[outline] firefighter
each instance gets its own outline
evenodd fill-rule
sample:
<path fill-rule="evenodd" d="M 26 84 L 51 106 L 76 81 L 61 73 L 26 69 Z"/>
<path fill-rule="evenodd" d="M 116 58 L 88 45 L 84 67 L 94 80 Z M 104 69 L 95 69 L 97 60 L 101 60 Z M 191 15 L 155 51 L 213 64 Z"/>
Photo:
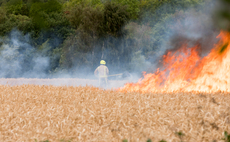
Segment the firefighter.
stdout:
<path fill-rule="evenodd" d="M 108 82 L 108 77 L 109 71 L 106 65 L 105 66 L 106 62 L 103 60 L 100 61 L 100 66 L 98 66 L 94 72 L 94 75 L 97 76 L 98 76 L 99 80 L 99 86 L 102 86 L 104 81 L 105 84 L 107 88 Z"/>

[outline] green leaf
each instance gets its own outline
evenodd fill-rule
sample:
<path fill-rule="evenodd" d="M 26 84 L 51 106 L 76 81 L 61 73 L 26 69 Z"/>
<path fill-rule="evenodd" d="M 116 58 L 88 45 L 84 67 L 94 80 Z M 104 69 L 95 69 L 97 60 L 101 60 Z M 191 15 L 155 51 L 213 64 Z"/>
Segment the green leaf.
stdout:
<path fill-rule="evenodd" d="M 125 139 L 121 142 L 129 142 L 127 141 L 129 140 Z"/>
<path fill-rule="evenodd" d="M 152 142 L 152 140 L 150 139 L 148 139 L 147 142 Z"/>
<path fill-rule="evenodd" d="M 175 133 L 179 136 L 183 136 L 186 135 L 182 132 L 180 131 Z"/>

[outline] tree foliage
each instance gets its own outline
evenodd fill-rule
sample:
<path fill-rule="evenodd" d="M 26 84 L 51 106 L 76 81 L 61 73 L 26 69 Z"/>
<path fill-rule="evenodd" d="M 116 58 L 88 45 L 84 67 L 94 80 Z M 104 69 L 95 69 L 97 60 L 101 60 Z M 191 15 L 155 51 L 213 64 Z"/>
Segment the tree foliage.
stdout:
<path fill-rule="evenodd" d="M 57 70 L 69 70 L 74 71 L 79 70 L 83 67 L 86 67 L 88 71 L 92 72 L 96 67 L 101 59 L 105 59 L 107 61 L 109 68 L 116 67 L 117 70 L 121 71 L 137 69 L 140 72 L 148 67 L 151 60 L 157 56 L 161 44 L 166 42 L 166 37 L 171 31 L 177 29 L 169 23 L 178 23 L 185 18 L 186 10 L 190 8 L 198 9 L 197 13 L 201 12 L 198 7 L 204 6 L 204 0 L 183 0 L 124 0 L 2 0 L 0 3 L 0 35 L 4 36 L 10 33 L 15 28 L 25 34 L 31 35 L 33 45 L 38 49 L 47 49 L 41 53 L 50 58 L 51 67 L 49 69 L 51 73 Z M 229 16 L 227 11 L 222 14 L 227 20 Z"/>

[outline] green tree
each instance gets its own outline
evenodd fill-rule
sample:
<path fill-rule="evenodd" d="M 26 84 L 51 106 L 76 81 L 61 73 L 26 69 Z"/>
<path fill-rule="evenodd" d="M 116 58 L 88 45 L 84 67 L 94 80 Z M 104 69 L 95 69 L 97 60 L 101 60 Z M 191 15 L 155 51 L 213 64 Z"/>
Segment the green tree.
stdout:
<path fill-rule="evenodd" d="M 76 5 L 81 5 L 82 7 L 82 8 L 90 6 L 90 7 L 94 8 L 98 8 L 103 9 L 103 4 L 101 0 L 71 0 L 64 3 L 64 8 L 68 11 L 69 9 L 73 9 L 71 8 L 78 6 Z"/>
<path fill-rule="evenodd" d="M 2 7 L 0 7 L 0 24 L 2 24 L 6 19 L 7 18 L 6 15 L 5 9 Z"/>
<path fill-rule="evenodd" d="M 27 33 L 31 31 L 32 27 L 32 22 L 30 18 L 26 16 L 21 15 L 17 15 L 11 14 L 12 15 L 8 15 L 6 19 L 5 17 L 5 21 L 4 19 L 3 22 L 0 23 L 0 35 L 3 35 L 9 32 L 14 28 L 17 27 L 17 28 L 25 33 Z"/>
<path fill-rule="evenodd" d="M 30 10 L 30 16 L 32 19 L 33 24 L 36 30 L 39 31 L 42 29 L 51 27 L 48 21 L 49 17 L 49 14 L 56 13 L 54 12 L 60 13 L 62 9 L 62 5 L 56 0 L 50 0 L 46 2 L 37 2 L 32 4 Z"/>
<path fill-rule="evenodd" d="M 130 19 L 130 15 L 129 14 L 126 10 L 127 7 L 122 5 L 111 2 L 107 2 L 105 5 L 104 12 L 104 26 L 106 33 L 111 35 L 115 37 L 119 37 L 123 35 L 124 34 L 122 28 L 127 24 Z"/>
<path fill-rule="evenodd" d="M 139 18 L 140 6 L 140 2 L 142 1 L 138 0 L 112 0 L 112 2 L 116 2 L 114 3 L 120 4 L 127 7 L 127 9 L 126 9 L 129 14 L 131 19 L 137 19 Z"/>
<path fill-rule="evenodd" d="M 230 0 L 221 0 L 221 6 L 219 7 L 222 7 L 218 9 L 214 16 L 215 16 L 215 20 L 214 20 L 217 25 L 222 29 L 230 31 L 230 9 L 229 11 L 230 7 Z"/>
<path fill-rule="evenodd" d="M 161 22 L 162 19 L 169 14 L 173 14 L 178 11 L 183 10 L 187 10 L 188 8 L 197 7 L 203 4 L 205 0 L 186 0 L 182 1 L 178 0 L 162 0 L 158 1 L 152 0 L 142 0 L 140 3 L 140 19 L 138 20 L 142 21 L 144 20 L 145 22 L 150 23 L 151 26 L 153 26 L 158 23 Z"/>
<path fill-rule="evenodd" d="M 6 5 L 7 14 L 23 15 L 29 16 L 29 8 L 27 4 L 21 0 L 10 0 Z"/>

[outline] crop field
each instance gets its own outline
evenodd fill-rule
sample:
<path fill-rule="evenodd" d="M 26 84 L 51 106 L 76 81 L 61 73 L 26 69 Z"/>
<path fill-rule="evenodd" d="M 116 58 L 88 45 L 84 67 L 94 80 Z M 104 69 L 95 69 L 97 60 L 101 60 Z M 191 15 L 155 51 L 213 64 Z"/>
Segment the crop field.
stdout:
<path fill-rule="evenodd" d="M 16 79 L 12 78 L 1 78 L 0 80 L 0 84 L 4 85 L 8 85 L 12 86 L 19 85 L 31 84 L 38 85 L 46 85 L 63 86 L 92 86 L 99 87 L 98 82 L 98 80 L 89 79 L 71 78 L 64 78 L 46 79 L 40 79 L 34 78 L 30 79 L 20 78 Z M 129 80 L 109 80 L 109 83 L 108 88 L 114 88 L 121 87 L 125 85 L 125 83 L 129 82 Z"/>
<path fill-rule="evenodd" d="M 97 141 L 104 142 L 113 141 L 117 142 L 126 139 L 130 142 L 143 141 L 150 139 L 154 142 L 157 142 L 163 139 L 169 142 L 176 142 L 180 141 L 191 142 L 199 142 L 223 141 L 224 136 L 223 132 L 226 131 L 230 132 L 230 94 L 221 92 L 205 94 L 192 92 L 188 93 L 177 92 L 169 93 L 124 93 L 113 90 L 104 90 L 94 87 L 88 86 L 84 87 L 41 85 L 15 85 L 0 85 L 0 141 L 8 142 L 9 141 L 27 142 L 48 140 L 52 142 L 69 141 L 73 142 L 78 141 Z"/>

